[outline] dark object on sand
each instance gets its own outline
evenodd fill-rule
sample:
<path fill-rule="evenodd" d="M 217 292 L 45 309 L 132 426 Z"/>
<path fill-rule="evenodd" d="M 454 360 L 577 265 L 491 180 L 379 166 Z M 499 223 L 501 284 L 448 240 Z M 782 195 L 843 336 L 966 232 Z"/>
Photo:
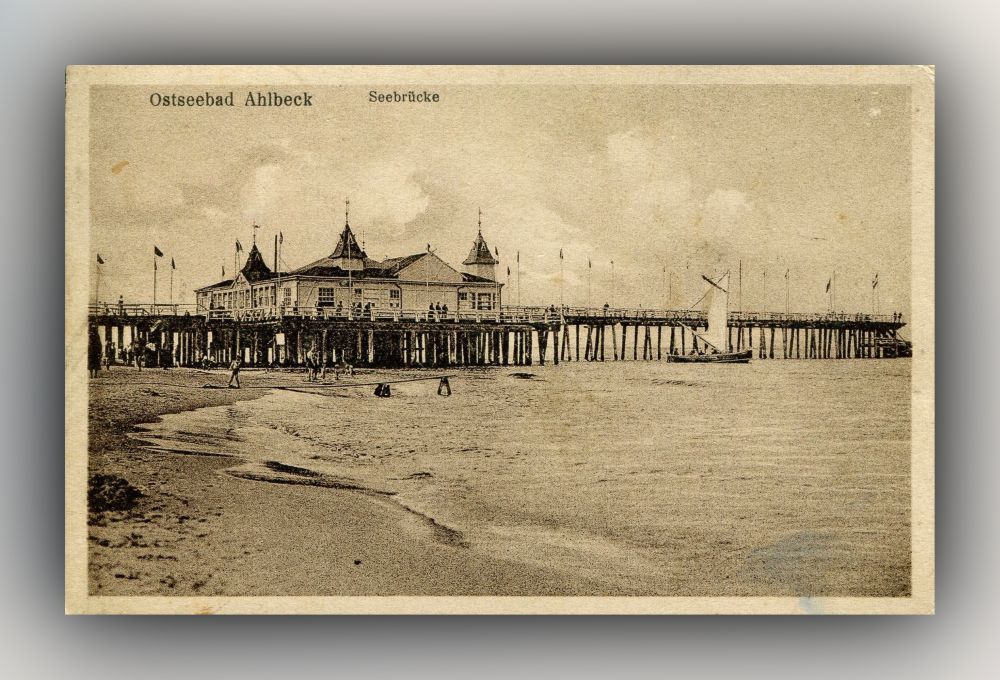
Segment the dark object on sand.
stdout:
<path fill-rule="evenodd" d="M 391 397 L 391 388 L 389 383 L 381 383 L 375 388 L 374 396 L 386 398 Z"/>
<path fill-rule="evenodd" d="M 437 391 L 438 396 L 451 396 L 452 392 L 448 376 L 441 376 Z"/>
<path fill-rule="evenodd" d="M 532 379 L 537 376 L 536 374 L 525 372 L 516 372 L 510 374 L 510 377 L 527 380 Z"/>
<path fill-rule="evenodd" d="M 122 477 L 106 474 L 97 474 L 90 477 L 88 487 L 88 510 L 92 513 L 123 511 L 132 510 L 142 496 L 141 492 Z"/>
<path fill-rule="evenodd" d="M 668 354 L 667 359 L 668 363 L 749 363 L 752 356 L 752 350 L 745 350 L 738 352 L 720 352 L 700 354 L 694 354 L 678 355 Z"/>

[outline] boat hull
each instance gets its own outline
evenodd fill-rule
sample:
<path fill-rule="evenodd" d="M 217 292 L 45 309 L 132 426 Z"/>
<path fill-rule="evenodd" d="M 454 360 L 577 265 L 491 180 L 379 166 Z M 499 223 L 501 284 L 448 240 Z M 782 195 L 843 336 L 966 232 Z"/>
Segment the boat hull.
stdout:
<path fill-rule="evenodd" d="M 674 363 L 710 363 L 714 364 L 725 363 L 749 363 L 752 355 L 752 350 L 746 350 L 739 352 L 733 352 L 709 354 L 699 354 L 679 355 L 667 354 L 667 361 Z"/>

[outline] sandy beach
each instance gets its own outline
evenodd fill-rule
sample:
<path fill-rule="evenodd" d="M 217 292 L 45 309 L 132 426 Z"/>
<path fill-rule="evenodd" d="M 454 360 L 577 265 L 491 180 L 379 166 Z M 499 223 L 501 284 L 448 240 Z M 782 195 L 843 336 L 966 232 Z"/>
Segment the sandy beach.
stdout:
<path fill-rule="evenodd" d="M 303 385 L 304 373 L 289 374 L 244 372 L 244 389 L 204 389 L 205 384 L 225 386 L 225 373 L 178 369 L 162 371 L 115 367 L 90 382 L 89 466 L 92 482 L 99 474 L 123 479 L 142 494 L 131 509 L 89 514 L 89 588 L 92 595 L 184 595 L 519 594 L 575 594 L 595 591 L 595 585 L 582 578 L 473 552 L 425 517 L 419 516 L 374 493 L 296 484 L 276 484 L 238 478 L 221 472 L 241 462 L 228 456 L 184 455 L 150 450 L 128 436 L 137 424 L 156 421 L 161 415 L 255 399 L 272 390 L 252 387 L 256 383 Z"/>
<path fill-rule="evenodd" d="M 908 362 L 768 362 L 738 369 L 703 370 L 634 363 L 533 367 L 529 381 L 516 371 L 464 369 L 453 380 L 455 395 L 445 399 L 435 394 L 436 382 L 397 382 L 391 399 L 375 399 L 369 383 L 408 372 L 364 372 L 349 380 L 367 387 L 335 388 L 306 384 L 304 373 L 246 372 L 242 390 L 226 389 L 222 371 L 113 369 L 91 382 L 91 506 L 90 523 L 90 588 L 94 594 L 328 595 L 534 594 L 639 595 L 901 595 L 909 592 Z M 867 408 L 840 409 L 850 394 Z M 632 427 L 637 413 L 644 427 Z"/>

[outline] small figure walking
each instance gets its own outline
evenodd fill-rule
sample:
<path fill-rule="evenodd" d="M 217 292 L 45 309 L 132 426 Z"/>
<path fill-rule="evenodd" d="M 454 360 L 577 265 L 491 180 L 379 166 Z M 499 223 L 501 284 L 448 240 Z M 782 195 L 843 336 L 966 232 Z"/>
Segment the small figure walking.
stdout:
<path fill-rule="evenodd" d="M 306 355 L 306 363 L 308 376 L 307 381 L 309 382 L 313 382 L 317 380 L 318 370 L 319 369 L 318 364 L 315 347 L 310 347 L 310 348 Z"/>
<path fill-rule="evenodd" d="M 229 380 L 228 387 L 232 388 L 235 380 L 235 388 L 239 389 L 241 386 L 240 384 L 239 373 L 242 362 L 240 355 L 233 358 L 230 364 L 231 375 Z"/>
<path fill-rule="evenodd" d="M 102 344 L 96 327 L 90 326 L 88 334 L 88 369 L 90 378 L 96 378 L 101 369 L 102 355 Z"/>

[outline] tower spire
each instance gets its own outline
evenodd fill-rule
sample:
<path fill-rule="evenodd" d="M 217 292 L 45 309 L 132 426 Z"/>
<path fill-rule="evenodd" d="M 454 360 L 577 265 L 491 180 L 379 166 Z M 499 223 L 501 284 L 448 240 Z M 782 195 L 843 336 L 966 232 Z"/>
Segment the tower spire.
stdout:
<path fill-rule="evenodd" d="M 481 237 L 482 216 L 482 212 L 481 208 L 482 207 L 478 208 L 478 232 Z"/>
<path fill-rule="evenodd" d="M 345 225 L 346 227 L 349 223 L 349 207 L 350 203 L 349 198 L 349 197 L 345 199 Z"/>

